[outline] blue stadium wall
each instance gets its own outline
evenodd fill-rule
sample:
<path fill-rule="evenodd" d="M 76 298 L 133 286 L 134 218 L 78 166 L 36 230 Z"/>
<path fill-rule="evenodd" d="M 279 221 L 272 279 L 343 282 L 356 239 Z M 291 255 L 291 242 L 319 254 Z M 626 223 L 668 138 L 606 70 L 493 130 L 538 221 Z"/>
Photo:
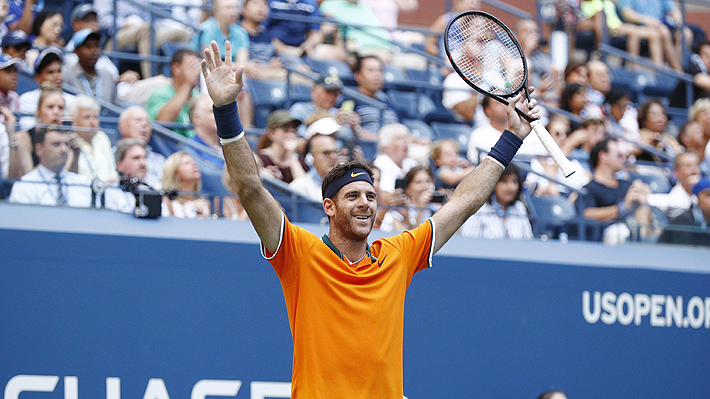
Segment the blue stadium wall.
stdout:
<path fill-rule="evenodd" d="M 222 397 L 253 398 L 288 397 L 292 348 L 283 296 L 275 273 L 260 255 L 256 235 L 248 223 L 219 220 L 143 220 L 108 212 L 0 204 L 0 382 L 6 399 L 142 398 L 147 399 Z M 434 268 L 417 273 L 409 289 L 406 302 L 404 353 L 404 391 L 407 398 L 533 398 L 549 388 L 565 389 L 571 398 L 710 398 L 710 251 L 690 248 L 632 245 L 614 248 L 588 243 L 484 241 L 455 237 L 434 257 Z M 325 232 L 323 226 L 305 226 L 318 234 Z"/>

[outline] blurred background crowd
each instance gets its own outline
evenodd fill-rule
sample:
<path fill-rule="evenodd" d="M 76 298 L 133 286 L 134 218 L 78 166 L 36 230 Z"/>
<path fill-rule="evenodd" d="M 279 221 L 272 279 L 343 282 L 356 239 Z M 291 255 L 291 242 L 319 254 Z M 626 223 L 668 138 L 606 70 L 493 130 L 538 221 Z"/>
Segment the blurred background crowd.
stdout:
<path fill-rule="evenodd" d="M 657 242 L 710 246 L 710 44 L 702 27 L 686 22 L 685 3 L 671 0 L 562 0 L 537 2 L 535 16 L 517 7 L 514 2 L 455 0 L 444 3 L 430 26 L 401 25 L 399 15 L 421 12 L 418 0 L 105 0 L 93 2 L 37 0 L 0 0 L 0 156 L 1 198 L 12 203 L 98 208 L 136 214 L 136 192 L 160 195 L 158 214 L 175 217 L 247 219 L 225 170 L 212 108 L 200 71 L 201 53 L 214 40 L 224 53 L 224 41 L 231 41 L 234 66 L 244 65 L 245 87 L 237 99 L 240 116 L 265 183 L 293 222 L 326 223 L 321 207 L 321 179 L 335 164 L 355 158 L 368 162 L 375 172 L 380 211 L 375 226 L 386 231 L 411 229 L 427 219 L 486 155 L 507 126 L 506 106 L 477 93 L 452 71 L 441 38 L 446 25 L 457 13 L 484 8 L 509 23 L 527 58 L 530 82 L 544 111 L 543 123 L 575 166 L 576 173 L 566 180 L 533 134 L 526 139 L 513 163 L 505 170 L 489 201 L 461 228 L 460 235 L 496 239 L 545 239 L 601 241 L 613 245 L 629 242 Z"/>

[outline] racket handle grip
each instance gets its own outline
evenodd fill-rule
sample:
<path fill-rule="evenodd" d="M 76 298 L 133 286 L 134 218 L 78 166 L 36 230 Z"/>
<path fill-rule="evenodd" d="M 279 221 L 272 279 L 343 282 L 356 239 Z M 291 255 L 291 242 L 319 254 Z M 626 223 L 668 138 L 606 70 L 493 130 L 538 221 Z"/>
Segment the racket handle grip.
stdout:
<path fill-rule="evenodd" d="M 566 178 L 572 175 L 575 171 L 571 163 L 554 140 L 550 134 L 538 119 L 530 123 L 532 129 L 536 134 L 552 158 L 556 163 Z"/>

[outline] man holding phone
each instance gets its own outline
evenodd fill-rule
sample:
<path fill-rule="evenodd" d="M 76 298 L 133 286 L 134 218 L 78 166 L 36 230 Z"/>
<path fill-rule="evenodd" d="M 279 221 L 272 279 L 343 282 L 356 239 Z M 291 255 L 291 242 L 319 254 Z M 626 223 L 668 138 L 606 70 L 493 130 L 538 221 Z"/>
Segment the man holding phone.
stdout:
<path fill-rule="evenodd" d="M 298 136 L 305 137 L 306 129 L 306 120 L 310 115 L 319 110 L 326 111 L 332 115 L 340 125 L 349 127 L 353 133 L 359 133 L 361 120 L 358 114 L 354 112 L 354 102 L 350 100 L 343 101 L 340 109 L 336 108 L 338 99 L 342 93 L 343 84 L 337 75 L 321 75 L 315 80 L 311 90 L 311 102 L 299 102 L 292 105 L 288 112 L 303 123 L 300 127 Z"/>

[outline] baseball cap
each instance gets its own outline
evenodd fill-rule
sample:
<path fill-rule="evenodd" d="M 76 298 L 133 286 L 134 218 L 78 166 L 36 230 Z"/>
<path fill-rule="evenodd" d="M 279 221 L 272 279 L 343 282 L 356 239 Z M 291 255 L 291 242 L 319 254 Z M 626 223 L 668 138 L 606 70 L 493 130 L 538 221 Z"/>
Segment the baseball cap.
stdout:
<path fill-rule="evenodd" d="M 710 179 L 708 178 L 702 178 L 693 188 L 692 193 L 693 195 L 697 195 L 701 192 L 707 189 L 710 189 Z"/>
<path fill-rule="evenodd" d="M 77 6 L 74 8 L 71 14 L 71 21 L 78 20 L 83 20 L 88 14 L 93 13 L 98 15 L 97 11 L 94 9 L 93 5 L 89 3 L 85 3 Z"/>
<path fill-rule="evenodd" d="M 0 55 L 0 70 L 3 70 L 9 67 L 14 65 L 18 73 L 21 69 L 24 62 L 21 59 L 17 58 L 13 58 L 7 54 L 3 53 L 1 54 Z"/>
<path fill-rule="evenodd" d="M 267 118 L 266 125 L 266 129 L 273 129 L 284 126 L 293 122 L 297 128 L 299 126 L 303 123 L 301 121 L 292 116 L 288 110 L 277 110 L 270 113 Z"/>
<path fill-rule="evenodd" d="M 343 84 L 339 77 L 335 75 L 331 75 L 327 76 L 325 75 L 321 75 L 315 80 L 314 84 L 322 86 L 326 90 L 342 90 Z"/>
<path fill-rule="evenodd" d="M 27 48 L 31 47 L 31 42 L 25 32 L 20 30 L 14 30 L 7 33 L 2 39 L 1 46 L 4 47 L 13 47 L 18 46 L 21 44 L 26 44 Z"/>
<path fill-rule="evenodd" d="M 55 47 L 48 47 L 40 53 L 35 61 L 34 66 L 35 73 L 41 72 L 49 63 L 56 61 L 63 62 L 63 58 L 62 51 Z"/>
<path fill-rule="evenodd" d="M 83 44 L 87 39 L 92 38 L 99 40 L 101 39 L 101 35 L 99 33 L 95 32 L 88 28 L 77 31 L 74 35 L 73 35 L 67 47 L 74 49 L 79 46 Z"/>
<path fill-rule="evenodd" d="M 307 139 L 311 137 L 316 134 L 327 135 L 331 135 L 337 133 L 341 131 L 341 127 L 334 118 L 328 117 L 317 120 L 308 127 L 306 131 L 305 138 Z"/>

